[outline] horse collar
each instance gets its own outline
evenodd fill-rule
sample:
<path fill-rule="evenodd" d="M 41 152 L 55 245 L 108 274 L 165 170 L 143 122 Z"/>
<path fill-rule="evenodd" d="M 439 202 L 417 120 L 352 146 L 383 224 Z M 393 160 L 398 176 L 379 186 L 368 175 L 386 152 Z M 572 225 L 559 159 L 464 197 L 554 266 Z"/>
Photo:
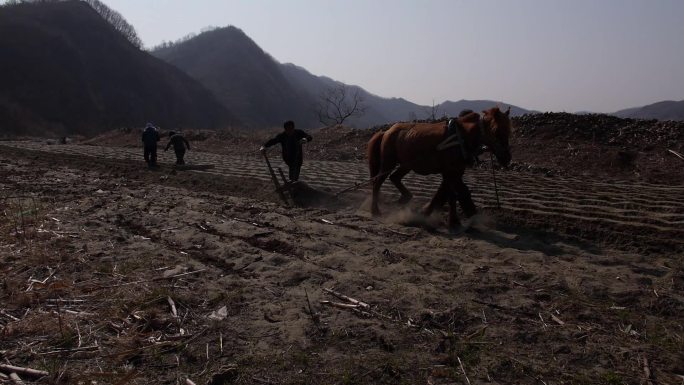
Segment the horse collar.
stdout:
<path fill-rule="evenodd" d="M 440 151 L 456 146 L 461 146 L 461 153 L 464 159 L 468 159 L 470 156 L 467 146 L 462 134 L 463 126 L 455 119 L 449 119 L 447 127 L 447 137 L 437 146 L 437 150 Z"/>

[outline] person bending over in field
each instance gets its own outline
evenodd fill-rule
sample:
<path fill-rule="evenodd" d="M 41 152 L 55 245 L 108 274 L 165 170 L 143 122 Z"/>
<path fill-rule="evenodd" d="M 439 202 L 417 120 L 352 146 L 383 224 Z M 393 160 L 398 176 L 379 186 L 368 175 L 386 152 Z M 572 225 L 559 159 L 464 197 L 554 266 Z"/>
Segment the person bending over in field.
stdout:
<path fill-rule="evenodd" d="M 170 138 L 165 150 L 166 152 L 172 144 L 173 145 L 176 158 L 176 165 L 185 165 L 184 157 L 186 150 L 190 150 L 190 146 L 188 141 L 179 133 L 178 134 L 172 131 L 168 133 Z"/>
<path fill-rule="evenodd" d="M 292 121 L 288 121 L 283 124 L 284 131 L 266 142 L 259 150 L 263 153 L 269 147 L 279 143 L 282 148 L 282 158 L 289 168 L 289 179 L 296 182 L 299 178 L 300 170 L 303 163 L 303 157 L 302 144 L 312 141 L 312 136 L 301 130 L 295 128 L 295 123 Z"/>

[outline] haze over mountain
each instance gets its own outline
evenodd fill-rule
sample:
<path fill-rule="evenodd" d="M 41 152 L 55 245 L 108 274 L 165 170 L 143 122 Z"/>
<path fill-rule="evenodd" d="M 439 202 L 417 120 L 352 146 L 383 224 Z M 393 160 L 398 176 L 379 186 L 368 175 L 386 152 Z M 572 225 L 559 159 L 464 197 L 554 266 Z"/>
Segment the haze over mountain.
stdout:
<path fill-rule="evenodd" d="M 640 107 L 630 108 L 618 111 L 613 114 L 614 115 L 625 118 L 651 119 L 664 120 L 677 120 L 684 121 L 684 100 L 680 101 L 663 101 Z"/>
<path fill-rule="evenodd" d="M 291 63 L 281 64 L 264 51 L 240 29 L 231 26 L 207 31 L 178 43 L 164 45 L 152 51 L 154 55 L 176 66 L 203 84 L 227 107 L 250 125 L 257 128 L 280 125 L 284 120 L 293 119 L 302 127 L 308 128 L 320 126 L 315 106 L 321 93 L 333 87 L 348 86 L 348 96 L 357 93 L 362 97 L 366 110 L 362 116 L 349 119 L 346 124 L 363 127 L 403 120 L 428 118 L 431 114 L 432 107 L 422 106 L 400 98 L 383 98 L 354 85 L 349 86 L 327 77 L 314 75 L 301 67 Z M 455 116 L 463 109 L 480 110 L 494 106 L 497 102 L 484 100 L 474 101 L 461 100 L 457 102 L 448 101 L 436 106 L 437 115 Z M 517 116 L 531 111 L 513 105 L 512 113 Z M 498 103 L 505 107 L 509 104 Z"/>
<path fill-rule="evenodd" d="M 0 63 L 0 134 L 82 133 L 87 134 L 118 127 L 139 127 L 149 120 L 168 128 L 177 127 L 218 128 L 239 123 L 237 119 L 206 90 L 197 82 L 176 68 L 140 50 L 88 5 L 80 1 L 67 1 L 6 5 L 0 7 L 0 50 L 3 54 Z"/>
<path fill-rule="evenodd" d="M 365 115 L 350 119 L 344 123 L 357 127 L 367 127 L 397 121 L 456 115 L 465 108 L 478 111 L 497 105 L 506 108 L 509 103 L 486 100 L 445 101 L 434 106 L 419 105 L 402 98 L 383 98 L 355 85 L 347 85 L 325 76 L 318 76 L 295 64 L 280 64 L 237 27 L 217 28 L 174 44 L 167 44 L 149 53 L 141 50 L 84 1 L 60 1 L 0 6 L 0 52 L 4 52 L 0 66 L 0 134 L 81 133 L 88 134 L 112 128 L 141 126 L 148 120 L 167 128 L 220 128 L 238 126 L 251 129 L 279 127 L 284 120 L 293 119 L 303 128 L 321 127 L 314 109 L 321 93 L 332 87 L 346 86 L 350 94 L 360 94 L 366 107 Z M 619 117 L 684 120 L 684 102 L 667 101 L 616 112 Z M 511 105 L 514 117 L 534 111 Z M 122 19 L 122 25 L 132 28 Z"/>

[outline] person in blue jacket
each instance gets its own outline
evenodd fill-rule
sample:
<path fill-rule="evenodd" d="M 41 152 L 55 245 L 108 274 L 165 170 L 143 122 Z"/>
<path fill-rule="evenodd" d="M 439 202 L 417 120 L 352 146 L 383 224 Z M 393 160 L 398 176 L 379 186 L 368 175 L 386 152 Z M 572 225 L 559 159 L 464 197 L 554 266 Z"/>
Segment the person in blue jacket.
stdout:
<path fill-rule="evenodd" d="M 152 168 L 157 166 L 157 143 L 161 140 L 157 129 L 152 123 L 147 123 L 146 127 L 142 135 L 142 140 L 144 148 L 144 158 L 149 167 Z"/>

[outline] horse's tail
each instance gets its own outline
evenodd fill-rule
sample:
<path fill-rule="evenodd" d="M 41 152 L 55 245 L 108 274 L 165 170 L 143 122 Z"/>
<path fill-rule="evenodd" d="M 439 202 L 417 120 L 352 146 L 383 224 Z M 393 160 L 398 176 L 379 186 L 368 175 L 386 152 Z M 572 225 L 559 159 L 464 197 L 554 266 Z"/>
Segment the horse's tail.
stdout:
<path fill-rule="evenodd" d="M 373 135 L 369 141 L 367 146 L 369 169 L 371 178 L 375 178 L 379 174 L 381 165 L 381 145 L 384 133 L 385 132 L 380 131 Z"/>

